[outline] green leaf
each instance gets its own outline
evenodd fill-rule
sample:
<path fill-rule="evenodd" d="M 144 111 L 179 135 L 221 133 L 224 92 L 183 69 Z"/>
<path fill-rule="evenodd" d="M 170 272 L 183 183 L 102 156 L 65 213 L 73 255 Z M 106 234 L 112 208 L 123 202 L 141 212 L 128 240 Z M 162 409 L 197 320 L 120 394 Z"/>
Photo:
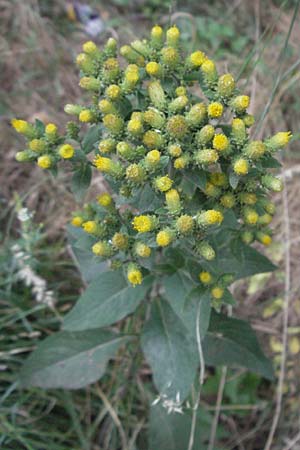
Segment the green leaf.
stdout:
<path fill-rule="evenodd" d="M 89 188 L 92 176 L 92 171 L 91 166 L 87 163 L 88 164 L 81 165 L 79 169 L 75 170 L 72 180 L 71 185 L 72 192 L 73 192 L 77 200 L 81 200 L 84 196 L 86 192 L 87 189 Z"/>
<path fill-rule="evenodd" d="M 59 332 L 45 339 L 30 356 L 25 363 L 20 374 L 20 378 L 22 386 L 38 386 L 44 388 L 56 388 L 77 389 L 85 386 L 99 379 L 104 373 L 109 359 L 112 358 L 121 345 L 127 342 L 131 338 L 127 336 L 123 336 L 104 330 L 95 329 L 82 332 Z"/>
<path fill-rule="evenodd" d="M 185 274 L 184 272 L 179 270 L 171 276 L 163 278 L 163 285 L 165 292 L 165 297 L 174 311 L 184 324 L 190 337 L 195 341 L 196 337 L 196 321 L 199 305 L 200 303 L 200 314 L 199 329 L 201 338 L 204 337 L 208 329 L 211 307 L 209 294 L 200 287 L 195 285 Z"/>
<path fill-rule="evenodd" d="M 136 195 L 135 199 L 134 204 L 140 212 L 141 213 L 148 211 L 154 211 L 159 208 L 162 204 L 162 200 L 158 197 L 156 193 L 149 184 L 147 184 L 141 188 Z"/>
<path fill-rule="evenodd" d="M 146 277 L 141 285 L 134 287 L 129 286 L 121 271 L 110 271 L 102 273 L 92 282 L 81 296 L 75 306 L 65 318 L 64 325 L 64 330 L 77 331 L 106 326 L 115 323 L 134 311 L 140 303 L 145 297 L 152 281 L 151 277 Z"/>
<path fill-rule="evenodd" d="M 150 318 L 144 328 L 141 340 L 142 348 L 146 358 L 152 369 L 154 383 L 159 392 L 174 400 L 179 396 L 180 400 L 184 400 L 189 393 L 196 374 L 198 362 L 195 356 L 196 348 L 188 338 L 184 324 L 172 310 L 166 301 L 157 299 L 152 305 Z"/>
<path fill-rule="evenodd" d="M 85 154 L 87 154 L 91 152 L 94 148 L 94 144 L 100 139 L 101 133 L 101 129 L 100 127 L 96 125 L 92 125 L 88 130 L 85 135 L 82 142 L 82 149 Z"/>
<path fill-rule="evenodd" d="M 38 119 L 35 119 L 35 127 L 38 132 L 39 136 L 42 136 L 44 134 L 45 130 L 45 126 L 43 122 Z"/>
<path fill-rule="evenodd" d="M 235 190 L 237 187 L 240 179 L 238 175 L 233 172 L 230 172 L 229 177 L 229 182 L 231 187 Z"/>
<path fill-rule="evenodd" d="M 188 446 L 191 427 L 191 416 L 190 412 L 186 412 L 183 414 L 174 413 L 168 414 L 167 410 L 160 405 L 151 406 L 150 413 L 149 440 L 149 450 L 186 450 Z M 192 450 L 203 450 L 207 448 L 207 444 L 209 437 L 211 421 L 211 416 L 204 409 L 200 408 L 197 413 L 195 436 Z M 220 438 L 223 433 L 221 427 L 218 427 L 217 437 Z M 215 446 L 213 450 L 218 450 Z"/>
<path fill-rule="evenodd" d="M 263 376 L 268 379 L 272 380 L 274 376 L 271 362 L 265 356 L 260 347 L 255 334 L 251 327 L 247 322 L 226 316 L 222 314 L 213 313 L 211 319 L 208 332 L 203 342 L 204 359 L 207 365 L 217 366 L 224 365 L 232 367 L 244 367 Z"/>

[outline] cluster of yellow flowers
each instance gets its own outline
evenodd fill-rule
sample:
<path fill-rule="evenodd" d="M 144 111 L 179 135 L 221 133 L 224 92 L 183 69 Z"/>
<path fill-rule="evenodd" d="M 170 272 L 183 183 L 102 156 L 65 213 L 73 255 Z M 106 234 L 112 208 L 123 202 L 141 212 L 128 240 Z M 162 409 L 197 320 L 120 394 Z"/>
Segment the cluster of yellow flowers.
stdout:
<path fill-rule="evenodd" d="M 42 132 L 21 120 L 14 120 L 12 125 L 29 139 L 29 149 L 17 154 L 18 161 L 37 159 L 38 166 L 49 169 L 60 159 L 74 158 L 79 141 L 77 129 L 79 122 L 93 124 L 103 131 L 92 163 L 113 187 L 114 193 L 101 194 L 95 203 L 87 206 L 73 217 L 72 224 L 83 228 L 94 240 L 91 251 L 100 258 L 111 259 L 113 268 L 126 264 L 128 281 L 134 285 L 141 283 L 146 259 L 162 254 L 166 247 L 184 242 L 201 261 L 212 261 L 217 251 L 210 242 L 210 236 L 219 229 L 228 211 L 232 210 L 240 225 L 239 231 L 242 242 L 249 244 L 256 240 L 268 246 L 272 239 L 268 228 L 275 210 L 274 204 L 268 200 L 267 191 L 279 192 L 282 188 L 281 180 L 266 171 L 274 161 L 273 154 L 287 145 L 291 137 L 291 132 L 281 132 L 263 141 L 250 141 L 248 130 L 256 121 L 247 111 L 251 98 L 239 92 L 234 79 L 230 72 L 219 76 L 215 63 L 200 50 L 184 57 L 180 44 L 180 30 L 174 25 L 165 32 L 160 26 L 154 26 L 148 40 L 137 40 L 118 49 L 116 41 L 111 37 L 101 51 L 93 42 L 86 42 L 76 61 L 81 73 L 80 86 L 91 93 L 91 104 L 87 106 L 67 104 L 64 111 L 78 120 L 69 124 L 69 137 L 73 138 L 72 144 L 58 136 L 56 127 L 49 123 Z M 213 298 L 221 299 L 227 281 L 216 280 L 213 274 L 204 270 L 198 275 L 202 285 L 210 285 Z M 140 201 L 144 191 L 150 196 L 149 203 L 141 208 Z M 153 199 L 156 207 L 152 209 Z"/>

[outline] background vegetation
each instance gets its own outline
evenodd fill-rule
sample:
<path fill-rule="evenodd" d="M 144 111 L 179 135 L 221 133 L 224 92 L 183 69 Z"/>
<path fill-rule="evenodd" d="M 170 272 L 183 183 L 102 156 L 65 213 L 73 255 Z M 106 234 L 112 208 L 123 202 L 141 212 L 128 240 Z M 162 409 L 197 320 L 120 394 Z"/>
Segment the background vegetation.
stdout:
<path fill-rule="evenodd" d="M 134 366 L 129 370 L 128 355 L 121 354 L 109 367 L 107 376 L 87 389 L 74 391 L 32 389 L 21 391 L 17 385 L 17 376 L 24 359 L 35 346 L 38 340 L 58 329 L 62 315 L 71 308 L 83 284 L 66 241 L 65 226 L 69 219 L 69 214 L 75 207 L 67 174 L 54 179 L 33 166 L 19 165 L 14 160 L 15 152 L 23 148 L 8 124 L 14 115 L 31 120 L 35 117 L 62 125 L 68 120 L 63 111 L 64 104 L 78 101 L 81 96 L 74 57 L 87 37 L 81 25 L 70 21 L 66 13 L 66 2 L 62 0 L 0 0 L 1 39 L 0 44 L 1 65 L 0 122 L 2 140 L 1 203 L 1 238 L 3 242 L 0 259 L 0 449 L 52 450 L 79 449 L 92 450 L 117 449 L 118 439 L 126 440 L 130 449 L 145 448 L 148 427 L 176 427 L 176 415 L 167 416 L 164 409 L 160 407 L 160 416 L 149 421 L 148 402 L 155 396 L 150 387 L 150 373 L 146 364 L 133 378 Z M 300 352 L 299 243 L 300 203 L 299 194 L 300 154 L 296 138 L 282 158 L 286 188 L 283 194 L 274 197 L 278 209 L 274 232 L 275 240 L 267 254 L 279 267 L 276 273 L 256 276 L 235 285 L 235 295 L 239 300 L 237 315 L 250 319 L 266 351 L 274 362 L 279 384 L 270 383 L 253 374 L 223 369 L 211 373 L 204 387 L 201 409 L 203 441 L 208 442 L 219 416 L 214 449 L 262 450 L 273 422 L 280 418 L 271 449 L 300 449 L 300 380 L 299 358 Z M 123 43 L 137 36 L 141 38 L 154 21 L 164 25 L 174 20 L 181 28 L 188 49 L 199 47 L 217 60 L 221 72 L 230 69 L 247 87 L 252 99 L 251 110 L 258 118 L 257 137 L 269 135 L 278 130 L 292 130 L 295 137 L 300 136 L 300 63 L 299 56 L 300 26 L 297 1 L 246 0 L 198 2 L 140 1 L 116 0 L 111 2 L 89 1 L 98 11 L 103 21 L 103 31 L 98 38 L 99 45 L 111 34 Z M 24 254 L 36 274 L 48 283 L 46 289 L 52 291 L 55 305 L 37 301 L 32 289 L 20 275 L 20 250 Z M 26 207 L 35 214 L 30 221 L 22 222 L 20 212 L 21 207 Z M 99 194 L 102 182 L 100 177 L 93 180 L 93 190 Z"/>

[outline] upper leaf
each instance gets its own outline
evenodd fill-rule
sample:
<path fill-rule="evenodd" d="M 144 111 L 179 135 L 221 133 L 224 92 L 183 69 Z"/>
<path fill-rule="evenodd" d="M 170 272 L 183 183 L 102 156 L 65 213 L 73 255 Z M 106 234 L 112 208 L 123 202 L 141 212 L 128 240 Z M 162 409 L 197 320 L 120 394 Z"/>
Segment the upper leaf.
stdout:
<path fill-rule="evenodd" d="M 141 285 L 134 287 L 129 286 L 121 271 L 111 271 L 101 273 L 88 287 L 79 299 L 75 306 L 65 318 L 64 325 L 64 330 L 76 331 L 85 330 L 109 325 L 118 321 L 134 311 L 142 300 L 144 299 L 152 281 L 150 277 L 146 277 Z"/>
<path fill-rule="evenodd" d="M 254 332 L 251 327 L 247 322 L 233 318 L 228 317 L 222 314 L 213 313 L 211 319 L 208 332 L 203 342 L 203 346 L 204 356 L 206 364 L 215 366 L 224 365 L 236 367 L 244 367 L 251 371 L 258 373 L 268 379 L 273 379 L 273 371 L 271 362 L 266 357 L 260 348 L 259 343 Z"/>
<path fill-rule="evenodd" d="M 69 332 L 65 331 L 57 333 L 45 339 L 30 356 L 25 363 L 20 374 L 20 381 L 23 386 L 38 386 L 44 388 L 60 388 L 75 389 L 83 387 L 97 380 L 104 374 L 108 360 L 113 357 L 120 346 L 128 341 L 131 337 L 118 335 L 109 331 L 96 329 L 97 330 L 87 330 L 83 332 Z"/>
<path fill-rule="evenodd" d="M 196 348 L 189 339 L 184 325 L 177 315 L 173 312 L 168 303 L 162 300 L 157 300 L 152 304 L 150 320 L 145 325 L 142 336 L 142 346 L 145 356 L 151 367 L 155 384 L 160 393 L 167 395 L 168 398 L 175 399 L 178 395 L 180 400 L 184 400 L 189 393 L 196 374 L 197 366 L 197 360 L 195 357 Z"/>

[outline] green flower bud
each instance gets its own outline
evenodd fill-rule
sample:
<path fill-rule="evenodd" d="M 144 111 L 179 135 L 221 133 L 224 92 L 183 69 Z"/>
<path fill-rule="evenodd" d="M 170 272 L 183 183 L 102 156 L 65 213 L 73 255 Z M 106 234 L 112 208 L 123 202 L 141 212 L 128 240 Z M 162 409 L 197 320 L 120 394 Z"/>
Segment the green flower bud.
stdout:
<path fill-rule="evenodd" d="M 241 234 L 241 238 L 244 243 L 248 245 L 250 245 L 254 240 L 254 234 L 250 231 L 243 231 Z"/>
<path fill-rule="evenodd" d="M 148 57 L 150 52 L 150 49 L 145 41 L 136 40 L 131 43 L 131 47 L 139 54 L 143 55 L 144 57 Z"/>
<path fill-rule="evenodd" d="M 143 117 L 143 121 L 147 124 L 154 128 L 158 129 L 162 129 L 165 123 L 165 119 L 164 115 L 154 108 L 148 108 L 148 110 L 144 113 Z"/>
<path fill-rule="evenodd" d="M 83 107 L 79 105 L 71 104 L 66 104 L 64 108 L 65 113 L 71 115 L 79 116 L 80 113 L 83 109 Z"/>
<path fill-rule="evenodd" d="M 215 86 L 218 79 L 218 74 L 214 62 L 208 59 L 207 59 L 202 63 L 201 67 L 201 71 L 203 75 L 205 81 L 209 87 L 213 87 Z"/>
<path fill-rule="evenodd" d="M 235 87 L 235 81 L 233 77 L 230 73 L 228 73 L 223 75 L 219 78 L 217 87 L 217 91 L 220 96 L 224 98 L 230 98 L 234 91 Z"/>
<path fill-rule="evenodd" d="M 134 63 L 140 66 L 143 66 L 144 64 L 144 57 L 135 51 L 133 48 L 128 45 L 125 45 L 120 48 L 120 54 L 130 63 Z"/>
<path fill-rule="evenodd" d="M 89 55 L 82 53 L 78 55 L 76 59 L 76 63 L 83 73 L 87 75 L 91 75 L 94 73 L 95 67 L 93 60 Z"/>
<path fill-rule="evenodd" d="M 224 194 L 220 199 L 220 202 L 223 207 L 227 209 L 230 209 L 234 207 L 236 203 L 234 195 L 230 193 L 226 193 L 228 194 Z"/>
<path fill-rule="evenodd" d="M 265 199 L 261 199 L 260 203 L 267 213 L 273 215 L 275 214 L 276 208 L 275 204 L 270 201 L 271 200 Z"/>
<path fill-rule="evenodd" d="M 103 117 L 103 123 L 104 125 L 110 132 L 111 133 L 115 135 L 119 134 L 123 130 L 124 124 L 123 119 L 120 117 L 114 114 L 108 114 Z"/>
<path fill-rule="evenodd" d="M 161 50 L 161 60 L 164 65 L 170 69 L 173 69 L 178 65 L 179 61 L 179 55 L 178 50 L 172 47 L 166 47 Z"/>
<path fill-rule="evenodd" d="M 109 138 L 99 142 L 98 147 L 99 151 L 104 154 L 108 153 L 112 153 L 115 150 L 116 146 L 116 142 L 114 139 L 110 138 Z"/>
<path fill-rule="evenodd" d="M 188 126 L 185 117 L 180 115 L 175 115 L 168 119 L 166 129 L 170 136 L 177 139 L 181 139 L 187 134 L 188 130 Z"/>
<path fill-rule="evenodd" d="M 131 164 L 127 167 L 126 172 L 126 177 L 128 180 L 138 184 L 144 181 L 145 179 L 145 172 L 143 168 L 140 165 L 136 164 Z"/>
<path fill-rule="evenodd" d="M 116 56 L 117 50 L 117 41 L 113 38 L 112 37 L 107 40 L 107 41 L 104 48 L 104 53 L 108 56 Z"/>
<path fill-rule="evenodd" d="M 176 221 L 176 225 L 175 225 L 178 232 L 184 235 L 190 234 L 193 230 L 194 226 L 194 218 L 188 215 L 181 215 Z"/>
<path fill-rule="evenodd" d="M 178 191 L 175 189 L 171 189 L 165 194 L 166 198 L 166 204 L 168 209 L 171 214 L 177 214 L 179 213 L 181 209 L 180 198 Z"/>
<path fill-rule="evenodd" d="M 104 81 L 109 82 L 115 82 L 118 77 L 120 73 L 120 69 L 118 60 L 115 58 L 109 58 L 104 62 L 103 66 L 102 75 Z"/>
<path fill-rule="evenodd" d="M 118 154 L 122 157 L 127 160 L 130 160 L 135 157 L 135 151 L 134 147 L 130 144 L 124 141 L 120 141 L 117 145 L 116 149 Z"/>
<path fill-rule="evenodd" d="M 152 81 L 151 83 L 150 81 L 148 88 L 148 92 L 150 99 L 154 106 L 158 108 L 159 109 L 164 109 L 166 102 L 165 94 L 163 89 L 159 81 Z"/>
<path fill-rule="evenodd" d="M 151 248 L 145 244 L 141 242 L 136 242 L 135 246 L 134 247 L 134 252 L 137 256 L 142 258 L 146 258 L 150 257 L 151 253 Z"/>
<path fill-rule="evenodd" d="M 112 256 L 114 252 L 112 246 L 109 242 L 105 241 L 99 241 L 93 245 L 92 250 L 93 252 L 96 256 L 100 256 L 104 258 L 108 258 Z"/>
<path fill-rule="evenodd" d="M 281 192 L 283 188 L 283 184 L 281 180 L 271 175 L 266 175 L 262 177 L 261 181 L 263 186 L 272 191 L 277 192 Z"/>
<path fill-rule="evenodd" d="M 152 149 L 157 149 L 161 148 L 164 142 L 163 139 L 162 135 L 156 131 L 149 130 L 144 134 L 143 139 L 143 143 L 147 148 Z"/>
<path fill-rule="evenodd" d="M 290 131 L 286 132 L 279 132 L 269 139 L 267 142 L 268 147 L 269 147 L 274 151 L 275 151 L 279 150 L 287 145 L 292 137 L 292 135 Z"/>
<path fill-rule="evenodd" d="M 183 96 L 179 96 L 172 101 L 169 105 L 169 110 L 174 113 L 179 112 L 185 108 L 188 104 L 188 97 L 185 95 L 181 95 Z"/>
<path fill-rule="evenodd" d="M 87 76 L 80 78 L 79 86 L 84 89 L 89 91 L 93 91 L 98 92 L 100 88 L 101 84 L 100 80 L 95 78 L 96 77 L 85 77 Z"/>
<path fill-rule="evenodd" d="M 206 241 L 203 241 L 198 244 L 196 248 L 199 255 L 203 257 L 206 260 L 210 261 L 214 259 L 215 259 L 216 254 L 212 246 Z"/>
<path fill-rule="evenodd" d="M 213 164 L 217 162 L 219 158 L 219 155 L 217 151 L 213 149 L 204 149 L 196 152 L 194 158 L 197 164 L 204 165 L 208 165 Z"/>
<path fill-rule="evenodd" d="M 159 26 L 157 25 L 153 27 L 151 31 L 151 46 L 157 49 L 161 48 L 161 47 L 163 43 L 163 29 Z"/>
<path fill-rule="evenodd" d="M 266 150 L 266 145 L 261 141 L 251 141 L 247 146 L 244 152 L 247 157 L 253 160 L 256 160 L 260 158 L 265 154 Z"/>
<path fill-rule="evenodd" d="M 67 122 L 66 127 L 67 137 L 69 137 L 71 139 L 78 140 L 80 129 L 80 128 L 77 123 L 76 123 L 72 121 L 68 121 L 70 122 Z"/>
<path fill-rule="evenodd" d="M 242 119 L 246 127 L 249 128 L 255 123 L 255 117 L 251 114 L 247 114 L 243 116 Z"/>
<path fill-rule="evenodd" d="M 232 108 L 234 112 L 240 115 L 240 114 L 244 114 L 246 110 L 249 106 L 250 102 L 250 100 L 249 96 L 243 95 L 239 95 L 232 100 L 231 105 Z"/>
<path fill-rule="evenodd" d="M 173 25 L 172 27 L 168 29 L 166 35 L 166 39 L 167 45 L 175 47 L 177 46 L 180 36 L 180 32 L 176 25 Z"/>
<path fill-rule="evenodd" d="M 176 158 L 180 156 L 182 153 L 182 149 L 180 145 L 176 144 L 170 144 L 168 148 L 168 152 L 170 155 L 171 156 Z"/>
<path fill-rule="evenodd" d="M 236 142 L 239 145 L 243 145 L 245 141 L 247 136 L 246 131 L 245 125 L 242 119 L 235 118 L 232 122 L 232 140 Z"/>
<path fill-rule="evenodd" d="M 186 115 L 186 119 L 188 126 L 192 128 L 196 128 L 200 126 L 205 120 L 207 116 L 207 112 L 206 105 L 203 103 L 199 103 L 194 105 L 193 105 Z"/>
<path fill-rule="evenodd" d="M 114 105 L 111 101 L 106 99 L 99 100 L 98 107 L 102 114 L 117 114 L 117 111 Z"/>
<path fill-rule="evenodd" d="M 16 153 L 15 157 L 16 161 L 21 162 L 27 162 L 32 160 L 32 158 L 27 150 L 23 150 L 25 151 L 20 151 Z"/>
<path fill-rule="evenodd" d="M 215 130 L 213 126 L 211 125 L 205 125 L 196 135 L 196 141 L 199 145 L 204 146 L 205 146 L 210 143 L 214 136 L 215 132 Z"/>
<path fill-rule="evenodd" d="M 128 236 L 123 233 L 118 232 L 114 234 L 114 235 L 112 238 L 112 244 L 115 249 L 120 250 L 126 250 L 128 247 L 129 242 L 128 237 Z"/>

